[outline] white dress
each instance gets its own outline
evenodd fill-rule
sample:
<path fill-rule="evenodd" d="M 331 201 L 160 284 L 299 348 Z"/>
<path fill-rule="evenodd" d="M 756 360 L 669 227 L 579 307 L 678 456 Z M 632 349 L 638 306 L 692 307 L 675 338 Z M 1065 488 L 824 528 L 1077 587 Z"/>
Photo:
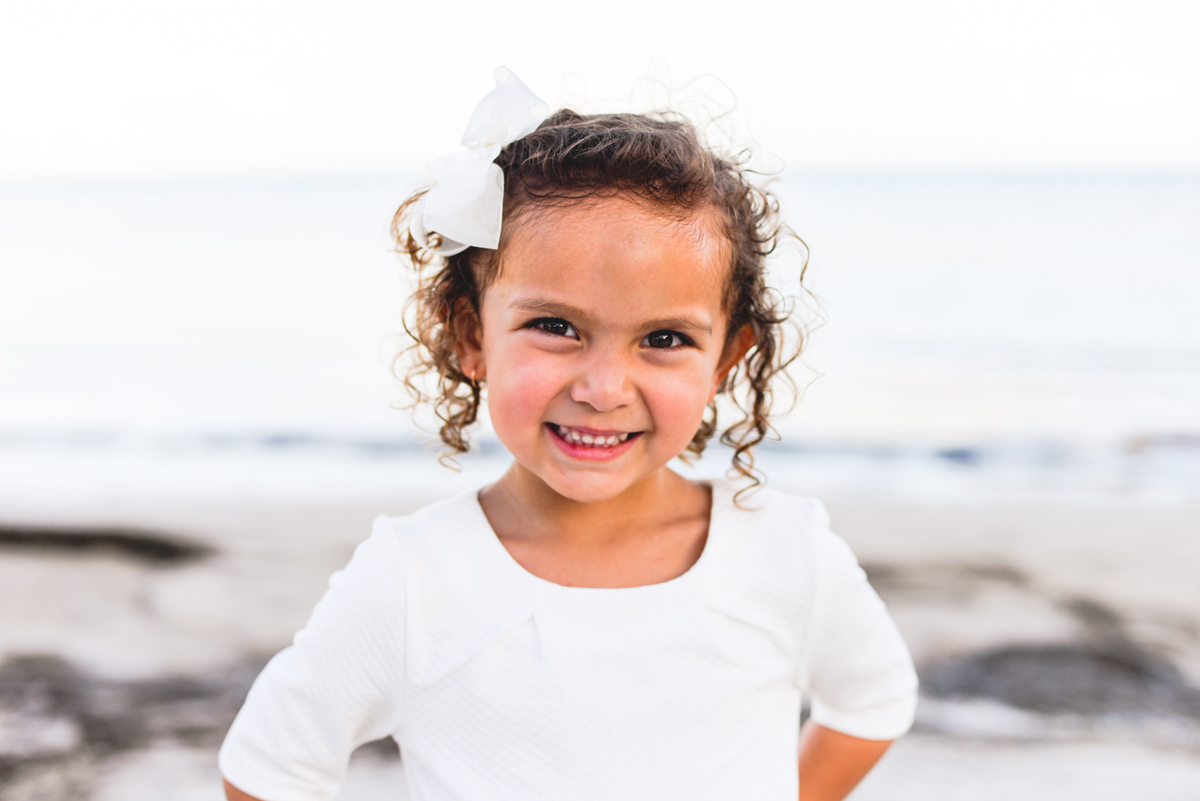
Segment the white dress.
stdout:
<path fill-rule="evenodd" d="M 354 747 L 390 734 L 399 744 L 411 801 L 661 801 L 665 799 L 795 801 L 801 694 L 811 693 L 814 721 L 857 737 L 892 740 L 910 728 L 916 703 L 916 678 L 907 648 L 847 546 L 832 533 L 820 502 L 763 489 L 733 505 L 733 484 L 715 482 L 709 535 L 702 556 L 686 574 L 662 584 L 623 589 L 569 588 L 534 577 L 513 560 L 491 529 L 472 491 L 399 518 L 380 517 L 345 569 L 336 573 L 307 625 L 258 677 L 220 752 L 220 771 L 235 787 L 267 801 L 312 801 L 335 797 Z"/>

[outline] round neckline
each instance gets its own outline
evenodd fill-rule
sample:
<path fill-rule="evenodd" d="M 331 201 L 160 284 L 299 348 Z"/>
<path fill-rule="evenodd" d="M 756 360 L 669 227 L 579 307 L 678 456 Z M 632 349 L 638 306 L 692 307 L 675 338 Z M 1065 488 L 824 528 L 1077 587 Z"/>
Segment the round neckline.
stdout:
<path fill-rule="evenodd" d="M 517 580 L 555 592 L 589 595 L 642 594 L 654 592 L 663 592 L 692 583 L 707 570 L 707 565 L 716 558 L 712 554 L 718 550 L 724 527 L 725 507 L 728 491 L 724 481 L 716 479 L 700 482 L 710 487 L 711 497 L 708 528 L 704 546 L 699 557 L 684 573 L 662 582 L 626 587 L 580 587 L 560 584 L 533 574 L 517 561 L 503 544 L 488 520 L 479 501 L 479 489 L 469 492 L 473 513 L 477 514 L 488 544 L 487 549 L 495 554 L 496 561 L 502 563 L 505 572 L 514 575 Z"/>

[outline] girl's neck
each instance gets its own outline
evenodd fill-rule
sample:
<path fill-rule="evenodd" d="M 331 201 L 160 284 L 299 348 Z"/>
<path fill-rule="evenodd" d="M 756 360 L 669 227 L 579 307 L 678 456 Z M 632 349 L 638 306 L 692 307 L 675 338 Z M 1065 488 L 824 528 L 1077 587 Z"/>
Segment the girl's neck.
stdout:
<path fill-rule="evenodd" d="M 686 479 L 664 466 L 611 499 L 585 503 L 564 497 L 518 463 L 514 463 L 502 478 L 481 493 L 480 499 L 494 525 L 500 522 L 496 532 L 502 539 L 520 538 L 580 545 L 596 544 L 638 538 L 684 518 L 707 517 L 710 504 L 710 489 Z"/>
<path fill-rule="evenodd" d="M 482 508 L 497 537 L 519 565 L 535 576 L 566 587 L 621 588 L 659 584 L 681 576 L 698 561 L 707 540 L 711 509 L 711 489 L 689 481 L 664 467 L 616 497 L 595 503 L 582 503 L 562 496 L 516 463 L 505 476 L 479 494 Z"/>

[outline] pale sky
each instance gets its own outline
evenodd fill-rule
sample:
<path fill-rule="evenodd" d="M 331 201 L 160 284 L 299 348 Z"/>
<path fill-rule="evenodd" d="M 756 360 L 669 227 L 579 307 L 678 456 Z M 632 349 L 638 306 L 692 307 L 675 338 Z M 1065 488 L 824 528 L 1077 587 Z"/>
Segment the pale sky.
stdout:
<path fill-rule="evenodd" d="M 51 0 L 6 4 L 0 14 L 0 182 L 342 174 L 416 170 L 423 162 L 455 150 L 471 110 L 490 86 L 493 67 L 506 64 L 555 107 L 568 103 L 585 111 L 646 108 L 650 98 L 684 105 L 697 94 L 717 111 L 738 99 L 731 123 L 777 167 L 838 170 L 1200 170 L 1200 4 L 1194 0 L 967 2 L 963 0 L 752 3 L 619 0 L 597 4 L 540 0 L 516 3 L 237 1 Z"/>

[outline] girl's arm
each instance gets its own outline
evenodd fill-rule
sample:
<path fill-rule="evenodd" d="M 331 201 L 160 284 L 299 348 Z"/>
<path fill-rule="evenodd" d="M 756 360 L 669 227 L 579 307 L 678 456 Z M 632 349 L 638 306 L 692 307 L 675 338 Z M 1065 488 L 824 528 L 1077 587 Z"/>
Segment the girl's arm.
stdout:
<path fill-rule="evenodd" d="M 220 774 L 227 779 L 226 798 L 243 801 L 333 797 L 343 780 L 352 753 L 358 745 L 387 735 L 397 729 L 404 673 L 405 609 L 405 563 L 401 543 L 389 518 L 378 519 L 371 538 L 359 545 L 346 568 L 332 576 L 329 589 L 291 645 L 275 656 L 256 679 L 221 748 L 218 759 Z"/>
<path fill-rule="evenodd" d="M 891 744 L 892 740 L 872 740 L 855 737 L 809 722 L 802 731 L 799 758 L 799 801 L 842 801 L 859 783 L 879 760 Z M 242 801 L 242 799 L 231 797 L 231 801 Z"/>
<path fill-rule="evenodd" d="M 225 794 L 227 801 L 261 801 L 261 800 L 247 794 L 236 788 L 226 780 L 224 783 Z"/>

